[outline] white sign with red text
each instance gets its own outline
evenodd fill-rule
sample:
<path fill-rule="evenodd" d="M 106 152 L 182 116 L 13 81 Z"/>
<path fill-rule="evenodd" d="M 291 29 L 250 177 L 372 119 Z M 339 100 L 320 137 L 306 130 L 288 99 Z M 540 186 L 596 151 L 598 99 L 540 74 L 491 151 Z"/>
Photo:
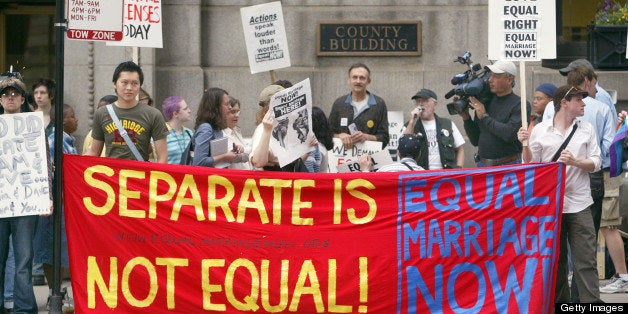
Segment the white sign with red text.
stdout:
<path fill-rule="evenodd" d="M 123 21 L 124 26 L 123 31 L 123 39 L 120 41 L 107 42 L 106 45 L 111 46 L 122 46 L 163 48 L 162 25 L 162 21 L 161 0 L 124 0 Z"/>
<path fill-rule="evenodd" d="M 123 38 L 123 23 L 122 18 L 123 0 L 67 0 L 66 12 L 66 16 L 68 23 L 66 32 L 68 39 L 81 40 L 87 40 L 118 41 Z"/>

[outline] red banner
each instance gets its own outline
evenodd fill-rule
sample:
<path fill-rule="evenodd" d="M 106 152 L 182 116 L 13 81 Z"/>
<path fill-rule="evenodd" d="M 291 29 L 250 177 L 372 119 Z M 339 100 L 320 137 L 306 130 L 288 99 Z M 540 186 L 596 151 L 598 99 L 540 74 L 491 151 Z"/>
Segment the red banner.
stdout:
<path fill-rule="evenodd" d="M 66 220 L 75 308 L 80 313 L 156 313 L 160 312 L 197 313 L 256 311 L 262 313 L 396 313 L 455 312 L 460 311 L 514 313 L 543 313 L 552 308 L 564 182 L 564 165 L 556 163 L 473 169 L 395 173 L 314 174 L 232 170 L 161 164 L 65 154 L 63 166 Z"/>

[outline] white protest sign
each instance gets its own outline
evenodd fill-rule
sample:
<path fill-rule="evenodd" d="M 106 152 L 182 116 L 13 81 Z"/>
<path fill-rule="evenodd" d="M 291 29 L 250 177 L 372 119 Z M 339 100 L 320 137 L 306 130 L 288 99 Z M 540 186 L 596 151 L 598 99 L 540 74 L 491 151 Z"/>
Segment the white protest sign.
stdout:
<path fill-rule="evenodd" d="M 556 34 L 555 1 L 519 0 L 489 0 L 488 22 L 488 59 L 493 60 L 500 59 L 514 61 L 537 61 L 541 59 L 556 59 Z"/>
<path fill-rule="evenodd" d="M 106 45 L 111 46 L 122 46 L 163 48 L 162 25 L 162 21 L 161 0 L 124 0 L 124 11 L 123 20 L 124 24 L 123 31 L 123 37 L 121 41 L 111 42 L 107 42 Z"/>
<path fill-rule="evenodd" d="M 276 1 L 272 2 L 248 7 L 244 7 L 240 9 L 250 68 L 252 74 L 291 66 L 281 2 Z"/>
<path fill-rule="evenodd" d="M 393 162 L 392 158 L 388 150 L 381 150 L 370 155 L 373 167 L 372 171 L 376 171 L 380 168 L 385 165 L 392 164 Z M 352 172 L 356 172 L 363 171 L 360 166 L 358 158 L 355 158 L 350 161 L 343 163 L 337 166 L 337 172 L 341 173 Z"/>
<path fill-rule="evenodd" d="M 309 78 L 296 84 L 291 87 L 280 91 L 273 95 L 270 101 L 270 105 L 269 109 L 274 113 L 274 118 L 272 134 L 270 144 L 270 148 L 277 157 L 281 168 L 314 149 L 310 144 L 310 140 L 315 136 L 312 130 L 312 100 L 310 83 Z"/>
<path fill-rule="evenodd" d="M 360 155 L 367 154 L 371 155 L 382 150 L 382 143 L 378 141 L 366 141 L 357 144 L 351 149 L 347 149 L 343 146 L 341 138 L 333 138 L 334 147 L 328 152 L 329 172 L 334 173 L 338 172 L 338 166 L 346 162 L 356 161 Z"/>
<path fill-rule="evenodd" d="M 122 17 L 123 13 L 123 0 L 67 0 L 67 30 L 66 34 L 69 39 L 84 40 L 91 40 L 118 41 L 122 39 L 123 35 L 122 31 L 123 27 Z"/>
<path fill-rule="evenodd" d="M 390 135 L 389 143 L 386 149 L 391 150 L 396 150 L 398 145 L 398 141 L 401 136 L 404 129 L 403 111 L 388 111 L 387 118 L 388 116 L 389 130 L 389 137 Z"/>
<path fill-rule="evenodd" d="M 48 176 L 48 167 L 46 145 L 47 139 L 45 135 L 42 112 L 28 112 L 30 113 L 8 114 L 0 115 L 0 139 L 3 152 L 0 156 L 0 218 L 22 216 L 46 214 L 50 212 L 50 194 Z"/>

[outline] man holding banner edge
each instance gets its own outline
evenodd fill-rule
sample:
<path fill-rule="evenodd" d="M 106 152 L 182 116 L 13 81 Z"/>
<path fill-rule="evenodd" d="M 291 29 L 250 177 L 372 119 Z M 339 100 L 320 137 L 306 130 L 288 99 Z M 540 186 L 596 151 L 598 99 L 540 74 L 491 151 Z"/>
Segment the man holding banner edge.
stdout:
<path fill-rule="evenodd" d="M 564 201 L 560 234 L 560 252 L 556 278 L 555 303 L 566 303 L 571 302 L 570 290 L 568 282 L 567 243 L 570 244 L 574 272 L 573 279 L 579 287 L 580 301 L 587 303 L 597 303 L 602 302 L 599 296 L 599 286 L 596 259 L 591 257 L 596 255 L 596 239 L 590 207 L 593 203 L 591 195 L 588 173 L 600 170 L 602 161 L 595 131 L 590 123 L 583 121 L 577 121 L 576 117 L 583 115 L 585 105 L 582 98 L 587 96 L 587 92 L 566 84 L 557 90 L 553 98 L 556 114 L 553 119 L 544 120 L 532 130 L 532 134 L 521 126 L 517 134 L 519 142 L 529 141 L 529 145 L 523 147 L 523 162 L 544 162 L 557 161 L 567 164 Z"/>

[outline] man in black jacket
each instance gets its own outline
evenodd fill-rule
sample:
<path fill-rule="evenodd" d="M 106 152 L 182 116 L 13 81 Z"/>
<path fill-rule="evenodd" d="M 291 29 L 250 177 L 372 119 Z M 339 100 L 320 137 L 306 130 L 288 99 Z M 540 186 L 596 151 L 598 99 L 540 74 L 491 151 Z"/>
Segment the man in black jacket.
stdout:
<path fill-rule="evenodd" d="M 415 102 L 416 108 L 412 110 L 410 119 L 404 132 L 406 134 L 413 134 L 417 136 L 426 138 L 421 142 L 420 153 L 417 163 L 425 169 L 442 169 L 463 167 L 464 163 L 464 152 L 463 145 L 465 142 L 461 134 L 456 126 L 451 120 L 437 116 L 434 111 L 437 105 L 437 96 L 432 90 L 426 89 L 420 89 L 412 98 Z"/>
<path fill-rule="evenodd" d="M 521 163 L 522 144 L 517 140 L 517 132 L 521 126 L 521 98 L 513 93 L 513 89 L 517 68 L 512 61 L 499 60 L 493 64 L 487 66 L 491 72 L 489 83 L 490 90 L 494 95 L 489 104 L 483 104 L 474 97 L 469 97 L 469 104 L 475 111 L 475 116 L 472 120 L 467 107 L 460 114 L 464 121 L 464 127 L 472 145 L 479 147 L 476 162 L 478 167 Z M 528 101 L 526 105 L 526 113 L 532 109 Z"/>

